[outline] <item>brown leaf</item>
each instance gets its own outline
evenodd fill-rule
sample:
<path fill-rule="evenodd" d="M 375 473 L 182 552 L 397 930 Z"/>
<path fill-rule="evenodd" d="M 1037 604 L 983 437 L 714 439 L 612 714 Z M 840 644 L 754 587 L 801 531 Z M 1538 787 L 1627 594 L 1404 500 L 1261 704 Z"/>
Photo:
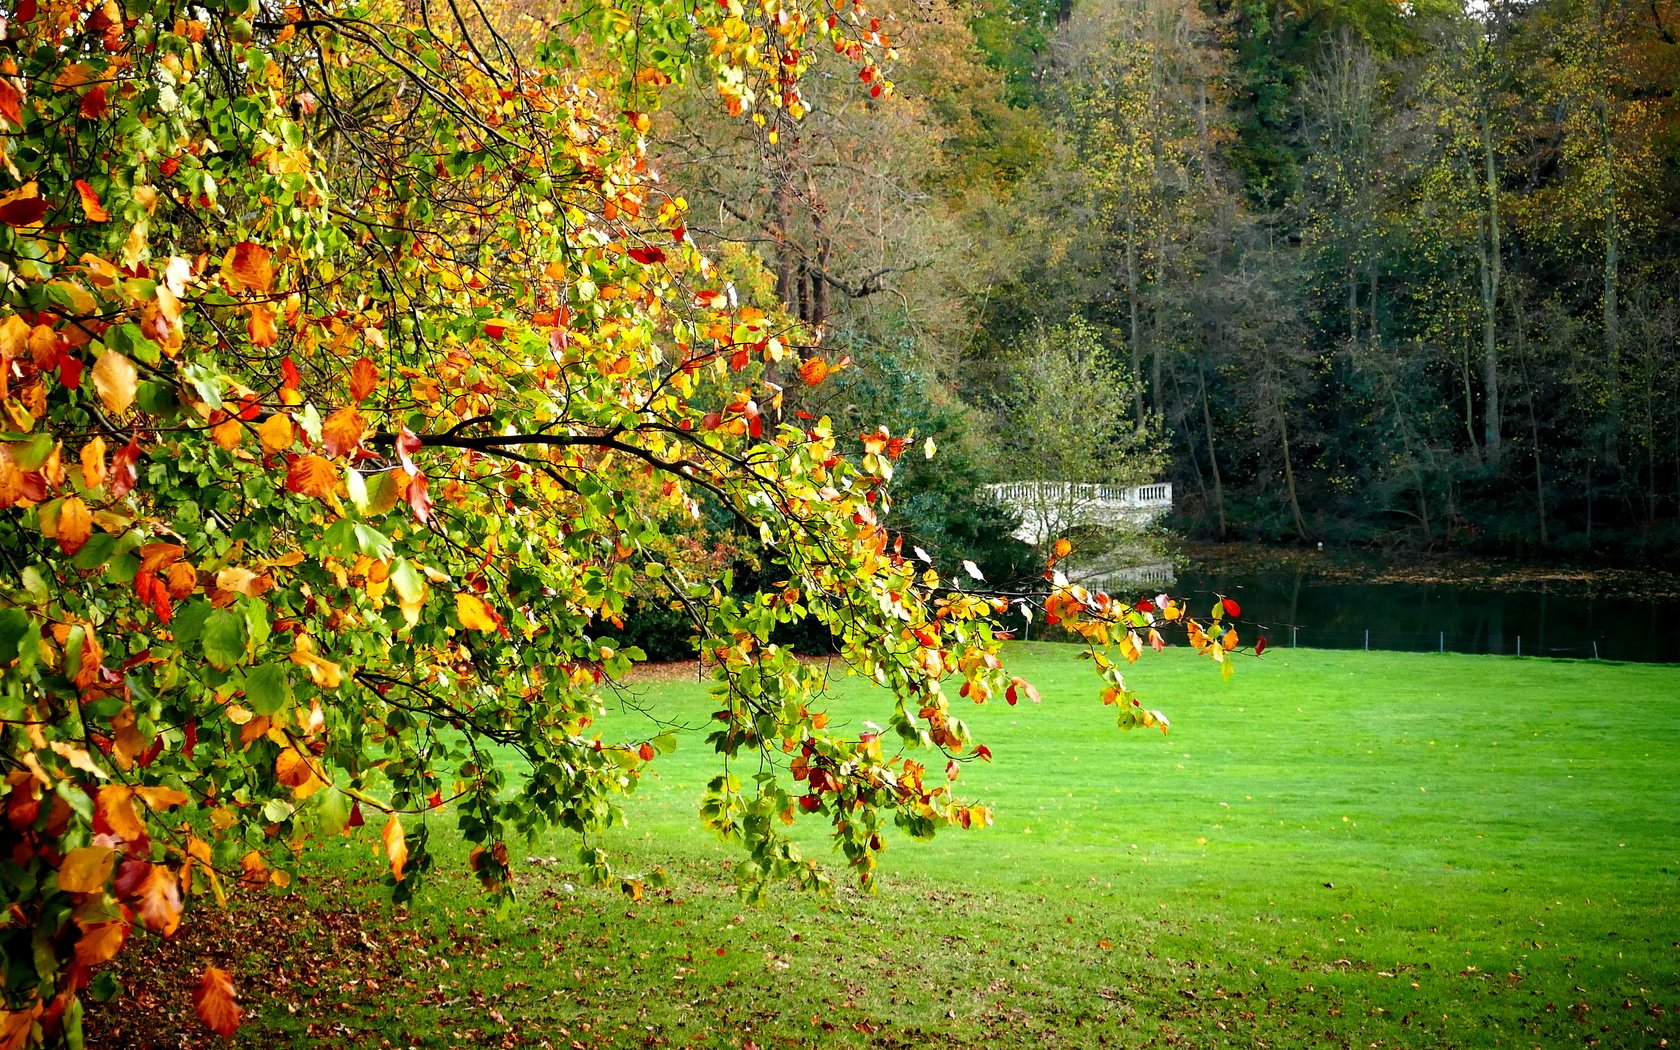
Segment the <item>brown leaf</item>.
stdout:
<path fill-rule="evenodd" d="M 403 871 L 408 855 L 404 830 L 397 814 L 392 813 L 382 832 L 382 837 L 394 880 L 402 881 Z"/>
<path fill-rule="evenodd" d="M 379 376 L 377 366 L 368 358 L 364 356 L 355 362 L 350 371 L 350 392 L 353 399 L 358 402 L 364 400 L 378 386 Z"/>
<path fill-rule="evenodd" d="M 347 456 L 354 452 L 360 445 L 367 428 L 365 419 L 355 407 L 343 407 L 332 413 L 322 425 L 322 445 L 330 456 Z"/>
<path fill-rule="evenodd" d="M 325 499 L 336 491 L 339 481 L 339 472 L 330 461 L 319 456 L 308 454 L 294 457 L 288 465 L 287 489 L 295 493 Z"/>
<path fill-rule="evenodd" d="M 38 997 L 32 1003 L 29 1009 L 20 1011 L 0 1011 L 0 1050 L 20 1050 L 28 1044 L 35 1022 L 43 1011 L 44 1003 Z"/>
<path fill-rule="evenodd" d="M 242 1014 L 235 1000 L 235 994 L 231 976 L 225 971 L 213 966 L 207 966 L 200 982 L 193 994 L 194 1009 L 201 1021 L 210 1029 L 224 1038 L 231 1038 L 239 1026 Z"/>
<path fill-rule="evenodd" d="M 108 411 L 113 414 L 121 414 L 131 406 L 136 395 L 138 379 L 136 367 L 125 355 L 113 350 L 108 350 L 98 358 L 92 370 L 93 380 L 97 393 Z"/>
<path fill-rule="evenodd" d="M 262 293 L 271 292 L 273 285 L 272 251 L 251 241 L 241 241 L 231 249 L 224 261 L 224 273 L 230 273 L 243 288 Z"/>

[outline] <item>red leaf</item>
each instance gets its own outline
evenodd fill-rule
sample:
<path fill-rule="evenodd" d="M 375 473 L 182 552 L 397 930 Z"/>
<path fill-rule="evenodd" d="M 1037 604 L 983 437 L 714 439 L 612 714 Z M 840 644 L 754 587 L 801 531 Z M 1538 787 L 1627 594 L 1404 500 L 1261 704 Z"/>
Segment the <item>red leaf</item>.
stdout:
<path fill-rule="evenodd" d="M 107 476 L 107 489 L 112 498 L 121 498 L 133 489 L 137 481 L 137 463 L 141 453 L 136 437 L 113 455 L 110 470 Z"/>
<path fill-rule="evenodd" d="M 301 377 L 295 365 L 289 356 L 282 359 L 281 368 L 281 376 L 282 388 L 297 390 L 301 383 Z"/>
<path fill-rule="evenodd" d="M 644 761 L 652 761 L 656 756 L 656 752 L 651 743 L 643 742 L 638 749 L 638 756 Z"/>
<path fill-rule="evenodd" d="M 1228 598 L 1224 598 L 1222 604 L 1226 614 L 1233 617 L 1239 617 L 1241 614 L 1241 607 L 1235 600 Z"/>
<path fill-rule="evenodd" d="M 366 421 L 359 411 L 352 407 L 344 407 L 333 412 L 321 426 L 322 446 L 330 456 L 348 456 L 359 447 L 367 428 Z"/>
<path fill-rule="evenodd" d="M 424 474 L 416 473 L 412 477 L 407 488 L 407 496 L 409 504 L 415 515 L 416 519 L 422 523 L 427 523 L 435 502 L 428 496 L 428 480 Z"/>
<path fill-rule="evenodd" d="M 418 474 L 418 470 L 411 457 L 412 453 L 418 451 L 422 446 L 422 440 L 405 426 L 400 430 L 396 445 L 401 463 L 405 472 L 412 476 Z"/>
<path fill-rule="evenodd" d="M 1256 656 L 1262 655 L 1268 644 L 1266 638 L 1263 636 L 1256 640 L 1254 651 Z"/>
<path fill-rule="evenodd" d="M 359 801 L 354 801 L 349 815 L 346 821 L 346 827 L 351 828 L 362 827 L 365 823 L 365 819 L 362 814 L 360 807 Z"/>
<path fill-rule="evenodd" d="M 632 259 L 644 265 L 652 265 L 666 261 L 666 254 L 662 249 L 652 246 L 644 246 L 629 249 L 627 253 Z"/>
<path fill-rule="evenodd" d="M 81 359 L 69 353 L 59 352 L 57 363 L 60 384 L 69 390 L 78 390 L 85 366 Z"/>
<path fill-rule="evenodd" d="M 17 198 L 0 207 L 0 221 L 15 227 L 27 226 L 39 221 L 49 208 L 49 202 L 43 198 L 38 197 Z"/>
<path fill-rule="evenodd" d="M 234 988 L 229 973 L 214 966 L 207 966 L 200 983 L 193 993 L 193 1004 L 199 1019 L 210 1029 L 224 1038 L 231 1038 L 239 1026 L 242 1012 L 235 1002 Z"/>
<path fill-rule="evenodd" d="M 184 756 L 192 759 L 198 740 L 198 724 L 196 719 L 188 719 L 183 728 L 184 744 L 182 750 Z"/>
<path fill-rule="evenodd" d="M 106 91 L 104 85 L 96 85 L 82 96 L 79 108 L 80 115 L 85 119 L 96 120 L 105 118 L 109 112 L 109 108 Z"/>

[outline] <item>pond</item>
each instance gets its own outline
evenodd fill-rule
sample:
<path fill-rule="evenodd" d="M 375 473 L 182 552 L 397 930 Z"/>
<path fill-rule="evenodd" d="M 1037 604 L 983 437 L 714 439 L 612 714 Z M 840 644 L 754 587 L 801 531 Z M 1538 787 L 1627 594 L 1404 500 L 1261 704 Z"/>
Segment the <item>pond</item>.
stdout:
<path fill-rule="evenodd" d="M 1196 599 L 1217 593 L 1231 596 L 1243 606 L 1243 618 L 1264 625 L 1269 646 L 1426 651 L 1585 658 L 1647 662 L 1680 662 L 1680 598 L 1669 596 L 1620 597 L 1574 581 L 1527 581 L 1517 584 L 1442 582 L 1367 582 L 1322 575 L 1303 567 L 1219 572 L 1202 565 L 1178 572 L 1170 592 Z"/>

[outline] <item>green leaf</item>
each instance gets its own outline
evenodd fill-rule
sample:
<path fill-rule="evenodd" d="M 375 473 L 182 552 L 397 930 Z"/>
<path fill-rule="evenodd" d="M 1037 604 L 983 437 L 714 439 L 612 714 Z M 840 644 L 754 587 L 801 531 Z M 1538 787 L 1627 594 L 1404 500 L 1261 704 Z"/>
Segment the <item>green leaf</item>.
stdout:
<path fill-rule="evenodd" d="M 246 677 L 245 688 L 246 697 L 252 709 L 260 715 L 272 716 L 292 700 L 292 688 L 285 664 L 264 664 L 252 670 Z"/>
<path fill-rule="evenodd" d="M 201 645 L 206 660 L 214 667 L 220 670 L 228 670 L 245 660 L 248 629 L 245 618 L 225 609 L 216 609 L 211 612 L 205 624 Z"/>

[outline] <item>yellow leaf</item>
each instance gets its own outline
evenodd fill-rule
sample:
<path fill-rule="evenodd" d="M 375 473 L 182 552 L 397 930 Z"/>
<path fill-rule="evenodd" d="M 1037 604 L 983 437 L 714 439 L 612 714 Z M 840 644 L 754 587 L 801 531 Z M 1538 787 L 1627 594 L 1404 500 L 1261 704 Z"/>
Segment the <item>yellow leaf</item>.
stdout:
<path fill-rule="evenodd" d="M 116 851 L 106 846 L 88 846 L 71 850 L 65 855 L 58 868 L 58 887 L 61 891 L 73 893 L 94 893 L 103 891 L 109 881 L 116 857 Z"/>
<path fill-rule="evenodd" d="M 179 805 L 184 805 L 190 801 L 190 796 L 178 789 L 154 785 L 143 785 L 135 788 L 134 793 L 139 797 L 152 809 L 166 809 Z"/>
<path fill-rule="evenodd" d="M 492 632 L 498 630 L 499 622 L 493 610 L 482 600 L 476 596 L 465 592 L 457 592 L 456 597 L 456 610 L 458 618 L 464 627 L 481 631 Z"/>
<path fill-rule="evenodd" d="M 98 488 L 104 481 L 106 474 L 106 444 L 102 438 L 96 436 L 83 446 L 80 456 L 85 486 L 90 489 Z"/>
<path fill-rule="evenodd" d="M 258 436 L 263 448 L 270 453 L 280 452 L 290 448 L 295 439 L 294 427 L 289 417 L 282 413 L 275 413 L 267 418 L 258 428 Z"/>
<path fill-rule="evenodd" d="M 113 350 L 108 350 L 97 359 L 92 371 L 95 388 L 106 409 L 113 414 L 121 414 L 131 406 L 136 395 L 138 379 L 136 367 L 125 355 Z"/>

